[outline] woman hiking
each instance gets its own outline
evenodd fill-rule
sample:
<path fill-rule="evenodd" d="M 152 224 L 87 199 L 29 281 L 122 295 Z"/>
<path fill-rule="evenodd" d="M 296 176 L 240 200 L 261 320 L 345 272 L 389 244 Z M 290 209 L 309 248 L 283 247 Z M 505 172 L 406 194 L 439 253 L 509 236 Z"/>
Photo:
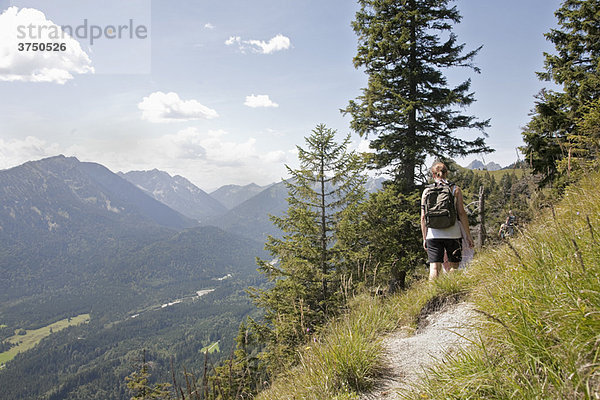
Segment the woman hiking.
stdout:
<path fill-rule="evenodd" d="M 469 247 L 473 248 L 474 244 L 470 231 L 467 215 L 464 208 L 463 197 L 461 189 L 447 180 L 448 174 L 448 167 L 443 162 L 435 162 L 431 168 L 434 183 L 428 186 L 423 193 L 421 204 L 421 228 L 423 240 L 423 247 L 427 251 L 430 268 L 429 280 L 434 280 L 439 275 L 444 259 L 445 252 L 449 262 L 450 271 L 457 270 L 462 258 L 462 241 L 463 235 Z"/>

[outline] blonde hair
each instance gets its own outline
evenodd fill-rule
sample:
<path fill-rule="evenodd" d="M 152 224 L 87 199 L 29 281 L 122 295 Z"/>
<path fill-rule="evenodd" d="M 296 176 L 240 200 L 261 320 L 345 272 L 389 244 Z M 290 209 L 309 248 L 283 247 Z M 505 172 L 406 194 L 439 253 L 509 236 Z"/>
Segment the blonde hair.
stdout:
<path fill-rule="evenodd" d="M 440 162 L 436 162 L 432 165 L 431 170 L 432 174 L 434 178 L 443 179 L 447 177 L 448 173 L 448 169 L 446 165 L 444 163 Z"/>

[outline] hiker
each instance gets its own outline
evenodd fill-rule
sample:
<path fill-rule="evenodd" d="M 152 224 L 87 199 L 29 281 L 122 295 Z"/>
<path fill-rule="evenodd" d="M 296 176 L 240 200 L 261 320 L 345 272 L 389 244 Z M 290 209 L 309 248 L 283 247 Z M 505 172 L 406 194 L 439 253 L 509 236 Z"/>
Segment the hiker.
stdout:
<path fill-rule="evenodd" d="M 516 216 L 514 216 L 513 211 L 509 209 L 509 215 L 508 215 L 504 225 L 505 225 L 506 229 L 506 233 L 511 237 L 514 235 L 514 229 L 516 222 Z"/>
<path fill-rule="evenodd" d="M 437 162 L 430 168 L 435 182 L 424 190 L 421 202 L 421 226 L 423 241 L 423 247 L 427 251 L 430 268 L 429 280 L 434 280 L 439 275 L 444 259 L 445 251 L 449 262 L 450 271 L 457 270 L 462 258 L 462 238 L 464 237 L 469 248 L 473 248 L 474 244 L 470 231 L 467 215 L 464 208 L 462 190 L 447 180 L 448 170 L 445 164 L 441 162 Z"/>
<path fill-rule="evenodd" d="M 504 239 L 506 237 L 507 233 L 507 227 L 505 223 L 502 223 L 499 230 L 498 235 L 499 235 L 501 239 Z"/>

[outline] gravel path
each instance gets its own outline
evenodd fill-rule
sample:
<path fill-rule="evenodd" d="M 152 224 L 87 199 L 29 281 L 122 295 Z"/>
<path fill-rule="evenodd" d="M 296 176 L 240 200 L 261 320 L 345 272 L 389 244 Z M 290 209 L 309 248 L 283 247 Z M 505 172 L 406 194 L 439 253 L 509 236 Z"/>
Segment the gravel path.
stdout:
<path fill-rule="evenodd" d="M 430 314 L 422 321 L 421 326 L 413 336 L 401 331 L 388 336 L 384 340 L 390 371 L 389 377 L 385 380 L 377 390 L 362 397 L 363 400 L 389 400 L 400 399 L 398 392 L 405 390 L 418 381 L 426 369 L 443 360 L 445 355 L 449 352 L 455 351 L 458 347 L 467 345 L 473 332 L 473 327 L 476 322 L 476 313 L 473 308 L 472 304 L 463 302 L 446 306 L 441 309 Z"/>

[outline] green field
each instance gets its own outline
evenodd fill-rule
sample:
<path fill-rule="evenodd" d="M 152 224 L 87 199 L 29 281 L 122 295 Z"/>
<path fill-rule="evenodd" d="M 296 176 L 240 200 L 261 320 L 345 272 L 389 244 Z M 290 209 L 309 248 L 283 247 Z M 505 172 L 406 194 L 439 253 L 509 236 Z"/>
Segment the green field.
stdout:
<path fill-rule="evenodd" d="M 215 352 L 220 352 L 219 343 L 218 341 L 214 343 L 201 349 L 200 352 L 204 354 L 204 353 L 209 352 L 207 353 L 211 354 Z"/>
<path fill-rule="evenodd" d="M 19 353 L 27 351 L 35 346 L 43 339 L 54 333 L 58 332 L 70 326 L 74 326 L 84 324 L 89 322 L 90 318 L 90 314 L 83 314 L 76 317 L 65 319 L 35 330 L 27 330 L 25 335 L 20 335 L 17 334 L 5 340 L 16 345 L 9 350 L 0 354 L 0 366 L 11 360 Z"/>

